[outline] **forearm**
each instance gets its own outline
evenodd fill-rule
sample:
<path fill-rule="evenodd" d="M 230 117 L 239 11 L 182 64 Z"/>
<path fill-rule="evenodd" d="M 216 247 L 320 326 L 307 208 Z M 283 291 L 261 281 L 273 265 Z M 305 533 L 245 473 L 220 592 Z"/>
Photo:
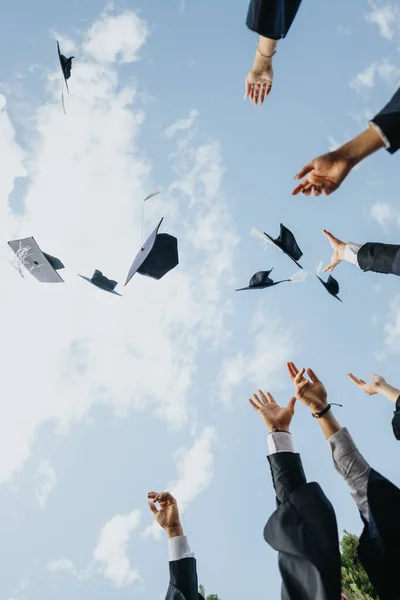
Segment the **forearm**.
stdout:
<path fill-rule="evenodd" d="M 382 148 L 385 147 L 384 141 L 375 128 L 370 125 L 366 130 L 339 148 L 336 152 L 351 162 L 354 166 L 373 153 Z"/>
<path fill-rule="evenodd" d="M 369 518 L 367 495 L 367 490 L 370 467 L 356 447 L 350 435 L 346 429 L 341 427 L 331 410 L 318 420 L 320 427 L 331 448 L 334 467 L 343 478 L 347 484 L 351 495 L 366 520 L 370 519 Z"/>
<path fill-rule="evenodd" d="M 378 389 L 380 394 L 389 399 L 392 403 L 396 404 L 398 398 L 399 398 L 400 394 L 400 390 L 396 388 L 385 382 L 385 383 L 380 384 L 379 388 Z"/>
<path fill-rule="evenodd" d="M 278 41 L 270 38 L 264 37 L 260 35 L 259 38 L 257 50 L 257 54 L 261 55 L 263 57 L 273 58 L 272 57 L 276 51 Z"/>

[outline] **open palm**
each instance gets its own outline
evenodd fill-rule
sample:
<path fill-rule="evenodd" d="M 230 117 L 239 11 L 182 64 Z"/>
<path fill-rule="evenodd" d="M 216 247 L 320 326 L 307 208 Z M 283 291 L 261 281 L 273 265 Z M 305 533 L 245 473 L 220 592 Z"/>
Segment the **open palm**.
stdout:
<path fill-rule="evenodd" d="M 324 409 L 327 405 L 327 393 L 323 384 L 316 375 L 313 370 L 307 368 L 307 374 L 310 379 L 309 381 L 305 376 L 305 369 L 298 370 L 294 363 L 290 362 L 287 364 L 289 375 L 295 386 L 295 397 L 299 400 L 314 412 L 318 412 Z"/>
<path fill-rule="evenodd" d="M 280 407 L 270 393 L 264 394 L 260 389 L 258 393 L 253 395 L 253 399 L 248 399 L 253 408 L 259 413 L 267 427 L 271 431 L 279 430 L 284 431 L 289 431 L 290 424 L 294 414 L 294 409 L 296 398 L 291 398 L 291 399 L 286 407 Z"/>
<path fill-rule="evenodd" d="M 368 383 L 361 379 L 356 378 L 353 374 L 349 373 L 348 376 L 357 386 L 361 390 L 368 395 L 374 395 L 379 393 L 382 384 L 386 383 L 386 381 L 383 377 L 376 375 L 372 375 L 374 382 Z"/>

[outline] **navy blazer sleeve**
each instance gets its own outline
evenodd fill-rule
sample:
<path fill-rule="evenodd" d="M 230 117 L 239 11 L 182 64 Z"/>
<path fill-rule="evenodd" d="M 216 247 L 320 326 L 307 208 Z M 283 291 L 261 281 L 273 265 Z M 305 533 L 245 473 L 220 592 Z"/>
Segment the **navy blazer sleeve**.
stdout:
<path fill-rule="evenodd" d="M 277 40 L 285 37 L 289 30 L 301 3 L 301 0 L 251 0 L 250 3 L 247 18 L 247 27 L 251 30 L 264 37 Z"/>
<path fill-rule="evenodd" d="M 394 435 L 397 440 L 400 440 L 400 395 L 396 403 L 396 411 L 394 412 L 394 416 L 392 420 L 392 426 Z"/>
<path fill-rule="evenodd" d="M 169 565 L 170 571 L 170 582 L 166 597 L 166 600 L 199 600 L 198 583 L 196 565 L 196 560 L 193 558 L 187 558 L 176 561 L 170 561 Z"/>
<path fill-rule="evenodd" d="M 341 566 L 337 525 L 334 509 L 317 483 L 307 483 L 299 454 L 281 452 L 269 456 L 269 460 L 279 505 L 266 524 L 264 531 L 265 541 L 279 553 L 279 566 L 282 577 L 282 600 L 336 600 L 340 599 L 341 581 Z"/>
<path fill-rule="evenodd" d="M 371 121 L 380 129 L 387 140 L 389 145 L 387 149 L 393 155 L 400 147 L 400 87 L 390 101 Z"/>
<path fill-rule="evenodd" d="M 365 243 L 360 249 L 357 254 L 357 260 L 360 267 L 363 271 L 372 271 L 380 273 L 400 275 L 400 245 L 377 243 Z"/>

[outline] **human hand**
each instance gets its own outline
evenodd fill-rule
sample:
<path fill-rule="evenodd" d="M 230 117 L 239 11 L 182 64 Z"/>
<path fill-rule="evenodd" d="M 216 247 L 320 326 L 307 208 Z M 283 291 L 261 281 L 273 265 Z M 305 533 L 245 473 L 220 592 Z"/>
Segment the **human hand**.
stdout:
<path fill-rule="evenodd" d="M 321 412 L 327 405 L 327 393 L 323 384 L 311 369 L 307 369 L 307 374 L 311 381 L 305 378 L 305 369 L 298 370 L 294 363 L 290 362 L 287 364 L 289 375 L 295 386 L 295 397 L 308 407 L 312 413 Z"/>
<path fill-rule="evenodd" d="M 262 106 L 265 99 L 271 92 L 273 80 L 273 71 L 271 59 L 260 58 L 257 57 L 245 80 L 245 99 L 249 97 L 251 102 L 256 106 L 258 104 Z"/>
<path fill-rule="evenodd" d="M 387 382 L 383 377 L 374 374 L 372 377 L 374 381 L 370 383 L 367 383 L 363 380 L 356 378 L 353 374 L 349 373 L 348 376 L 361 390 L 368 395 L 374 395 L 380 392 L 380 387 Z"/>
<path fill-rule="evenodd" d="M 258 393 L 253 395 L 254 401 L 249 398 L 249 402 L 260 415 L 270 432 L 278 430 L 289 432 L 290 424 L 294 414 L 294 408 L 296 400 L 294 397 L 290 399 L 288 405 L 285 407 L 280 407 L 270 393 L 264 394 L 260 389 Z"/>
<path fill-rule="evenodd" d="M 323 273 L 328 271 L 332 272 L 338 264 L 344 260 L 344 254 L 346 246 L 346 243 L 341 241 L 333 236 L 332 234 L 325 230 L 323 230 L 323 234 L 327 237 L 334 251 L 329 265 L 323 269 Z"/>
<path fill-rule="evenodd" d="M 293 195 L 301 194 L 309 196 L 311 194 L 315 196 L 323 195 L 327 196 L 337 190 L 356 163 L 349 157 L 336 150 L 325 154 L 314 159 L 302 169 L 294 178 L 298 180 L 308 175 L 292 192 Z"/>
<path fill-rule="evenodd" d="M 180 521 L 178 506 L 175 498 L 168 492 L 163 492 L 159 493 L 153 492 L 149 492 L 147 497 L 151 500 L 148 505 L 158 523 L 166 532 L 169 538 L 176 537 L 183 535 L 183 530 Z M 159 503 L 161 509 L 157 509 L 156 503 Z"/>

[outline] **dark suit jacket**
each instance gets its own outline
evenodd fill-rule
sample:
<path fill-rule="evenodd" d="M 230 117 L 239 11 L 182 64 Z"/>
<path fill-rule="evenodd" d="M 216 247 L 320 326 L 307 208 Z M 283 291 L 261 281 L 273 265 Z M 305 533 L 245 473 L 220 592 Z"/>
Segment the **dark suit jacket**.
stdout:
<path fill-rule="evenodd" d="M 377 243 L 366 243 L 359 249 L 357 256 L 358 264 L 363 271 L 372 271 L 380 273 L 400 275 L 400 245 Z"/>
<path fill-rule="evenodd" d="M 380 129 L 387 139 L 390 145 L 388 151 L 392 154 L 396 152 L 400 147 L 400 87 L 390 101 L 372 120 Z"/>
<path fill-rule="evenodd" d="M 286 36 L 295 17 L 302 0 L 251 0 L 250 3 L 247 18 L 247 27 L 262 36 L 277 40 Z"/>
<path fill-rule="evenodd" d="M 203 600 L 198 591 L 198 583 L 196 565 L 196 560 L 193 558 L 186 558 L 176 561 L 170 561 L 169 565 L 170 571 L 170 581 L 166 597 L 166 600 Z"/>
<path fill-rule="evenodd" d="M 370 517 L 369 524 L 364 520 L 364 529 L 360 539 L 358 553 L 360 560 L 381 600 L 398 600 L 400 596 L 399 579 L 398 571 L 400 563 L 400 490 L 383 476 L 371 469 L 368 484 L 368 497 Z"/>
<path fill-rule="evenodd" d="M 394 416 L 392 420 L 392 424 L 393 432 L 397 440 L 400 440 L 400 395 L 396 403 L 396 411 L 394 412 Z"/>
<path fill-rule="evenodd" d="M 277 498 L 278 507 L 265 526 L 264 537 L 267 543 L 279 552 L 279 566 L 282 577 L 282 600 L 339 600 L 341 588 L 341 567 L 337 526 L 334 509 L 317 483 L 307 483 L 299 454 L 282 452 L 271 455 L 269 459 Z"/>

